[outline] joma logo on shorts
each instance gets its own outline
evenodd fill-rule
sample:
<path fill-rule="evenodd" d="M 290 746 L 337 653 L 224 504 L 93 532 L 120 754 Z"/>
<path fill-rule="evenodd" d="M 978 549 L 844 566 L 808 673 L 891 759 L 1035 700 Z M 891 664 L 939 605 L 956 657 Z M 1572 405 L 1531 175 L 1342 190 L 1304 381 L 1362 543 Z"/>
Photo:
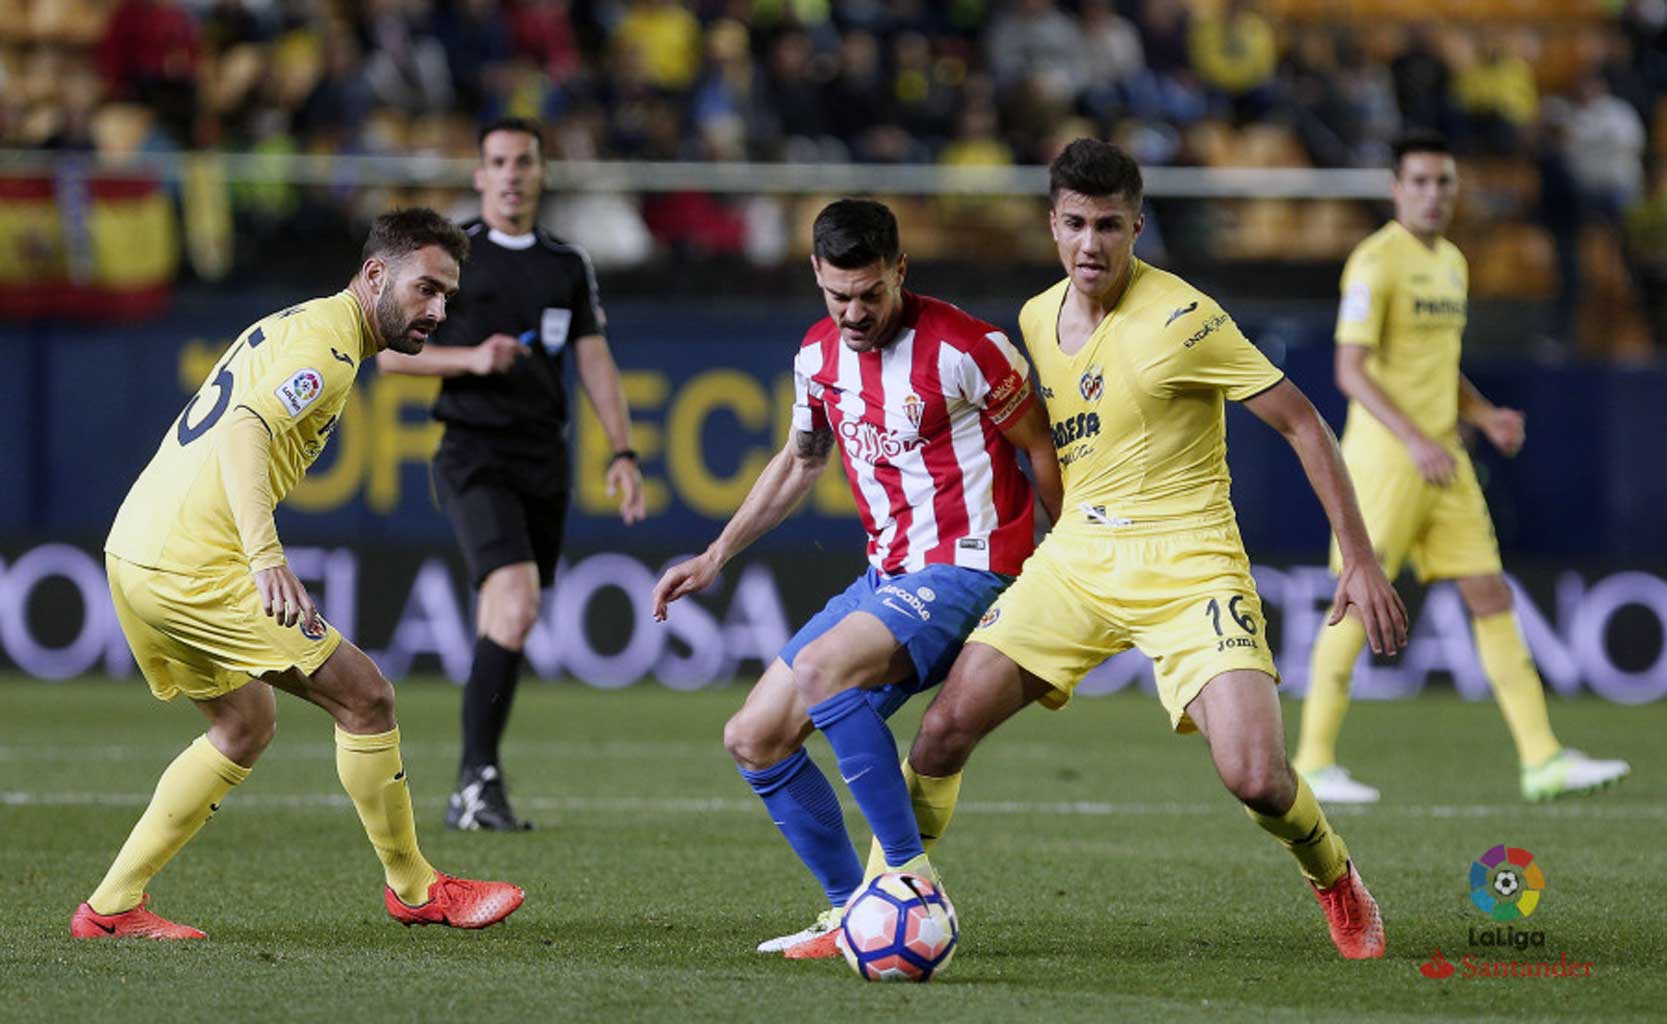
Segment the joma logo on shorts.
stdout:
<path fill-rule="evenodd" d="M 1253 649 L 1257 647 L 1256 641 L 1248 637 L 1232 637 L 1219 640 L 1216 649 L 1218 653 L 1232 648 Z"/>

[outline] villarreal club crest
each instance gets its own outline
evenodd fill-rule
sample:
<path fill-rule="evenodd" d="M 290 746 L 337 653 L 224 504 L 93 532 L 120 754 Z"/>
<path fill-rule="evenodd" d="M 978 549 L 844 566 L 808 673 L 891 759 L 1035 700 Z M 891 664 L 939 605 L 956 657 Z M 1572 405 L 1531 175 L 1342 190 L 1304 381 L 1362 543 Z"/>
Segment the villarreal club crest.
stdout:
<path fill-rule="evenodd" d="M 1097 365 L 1090 367 L 1082 376 L 1079 381 L 1079 391 L 1083 399 L 1090 402 L 1097 401 L 1103 392 L 1103 376 L 1101 367 Z"/>

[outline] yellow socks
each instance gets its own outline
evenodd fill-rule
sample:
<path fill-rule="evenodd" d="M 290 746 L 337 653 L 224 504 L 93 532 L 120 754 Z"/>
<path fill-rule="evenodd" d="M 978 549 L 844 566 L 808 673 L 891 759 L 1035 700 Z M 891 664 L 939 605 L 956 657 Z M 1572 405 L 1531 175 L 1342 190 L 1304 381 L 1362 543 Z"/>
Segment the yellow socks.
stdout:
<path fill-rule="evenodd" d="M 131 832 L 106 875 L 88 901 L 95 913 L 116 915 L 140 904 L 145 886 L 210 818 L 229 789 L 247 778 L 251 770 L 238 765 L 219 752 L 204 735 L 196 739 L 162 774 L 150 804 Z"/>
<path fill-rule="evenodd" d="M 411 800 L 399 752 L 399 728 L 383 733 L 360 736 L 335 728 L 338 777 L 354 803 L 363 826 L 385 870 L 387 884 L 402 901 L 413 906 L 428 902 L 428 888 L 436 878 L 434 870 L 421 853 L 417 844 Z"/>
<path fill-rule="evenodd" d="M 1313 647 L 1308 690 L 1302 702 L 1298 749 L 1292 763 L 1299 772 L 1310 772 L 1334 764 L 1336 760 L 1335 746 L 1343 719 L 1348 709 L 1350 682 L 1354 667 L 1366 641 L 1365 629 L 1352 615 L 1335 626 L 1328 626 L 1321 629 Z"/>
<path fill-rule="evenodd" d="M 1473 632 L 1479 658 L 1516 746 L 1520 762 L 1525 766 L 1539 766 L 1554 757 L 1562 748 L 1551 730 L 1542 682 L 1520 632 L 1514 611 L 1508 611 L 1473 619 Z"/>
<path fill-rule="evenodd" d="M 1265 816 L 1246 807 L 1247 813 L 1258 826 L 1272 835 L 1293 854 L 1306 878 L 1321 888 L 1329 887 L 1346 872 L 1349 854 L 1343 841 L 1332 829 L 1306 781 L 1298 773 L 1296 799 L 1288 810 L 1281 816 Z"/>
<path fill-rule="evenodd" d="M 914 812 L 924 849 L 929 852 L 948 827 L 956 805 L 963 773 L 943 777 L 919 776 L 905 758 L 902 764 L 902 772 L 909 789 Z M 887 870 L 883 850 L 875 839 L 871 847 L 865 871 L 864 884 Z"/>

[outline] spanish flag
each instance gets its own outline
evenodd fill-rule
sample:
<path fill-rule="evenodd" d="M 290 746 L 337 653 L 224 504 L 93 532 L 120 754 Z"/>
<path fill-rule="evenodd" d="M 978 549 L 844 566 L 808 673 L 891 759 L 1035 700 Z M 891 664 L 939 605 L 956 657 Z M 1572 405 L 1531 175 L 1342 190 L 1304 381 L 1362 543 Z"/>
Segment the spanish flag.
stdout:
<path fill-rule="evenodd" d="M 0 317 L 65 317 L 87 319 L 126 319 L 154 315 L 166 307 L 179 260 L 178 228 L 172 202 L 157 181 L 137 179 L 98 179 L 74 164 L 49 177 L 0 178 Z"/>

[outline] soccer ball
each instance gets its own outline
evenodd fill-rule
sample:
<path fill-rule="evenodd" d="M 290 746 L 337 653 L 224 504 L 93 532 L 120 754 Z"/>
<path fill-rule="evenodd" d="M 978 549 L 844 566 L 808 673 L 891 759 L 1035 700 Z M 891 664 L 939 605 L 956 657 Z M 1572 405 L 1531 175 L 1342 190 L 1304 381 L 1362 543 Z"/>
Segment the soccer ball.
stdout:
<path fill-rule="evenodd" d="M 1500 897 L 1508 899 L 1516 894 L 1521 886 L 1519 877 L 1516 872 L 1509 870 L 1498 872 L 1494 880 L 1494 888 Z"/>
<path fill-rule="evenodd" d="M 904 980 L 926 982 L 947 965 L 955 951 L 959 933 L 955 910 L 940 888 L 920 875 L 893 872 L 880 875 L 855 893 L 844 908 L 839 945 L 849 965 L 866 981 Z"/>

